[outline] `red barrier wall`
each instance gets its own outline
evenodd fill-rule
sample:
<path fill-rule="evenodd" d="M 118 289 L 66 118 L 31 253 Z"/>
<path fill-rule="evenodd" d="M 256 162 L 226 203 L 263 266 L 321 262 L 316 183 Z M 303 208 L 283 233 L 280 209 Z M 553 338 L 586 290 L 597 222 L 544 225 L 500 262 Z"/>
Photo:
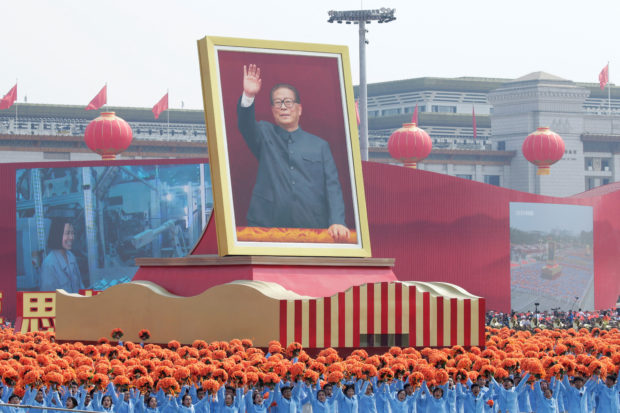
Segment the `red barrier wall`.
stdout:
<path fill-rule="evenodd" d="M 487 309 L 506 312 L 510 310 L 510 202 L 553 203 L 593 206 L 594 233 L 595 303 L 597 309 L 613 308 L 620 291 L 620 182 L 570 197 L 560 198 L 530 194 L 431 172 L 364 161 L 363 169 L 373 258 L 396 258 L 395 273 L 400 280 L 449 282 L 462 287 L 471 293 L 486 298 Z M 217 250 L 214 227 L 209 229 L 195 249 L 194 254 L 216 254 Z"/>
<path fill-rule="evenodd" d="M 450 282 L 463 287 L 471 293 L 486 298 L 487 309 L 510 311 L 510 267 L 509 202 L 537 202 L 593 206 L 594 228 L 595 306 L 599 309 L 613 307 L 620 292 L 620 183 L 616 183 L 567 198 L 558 198 L 529 194 L 430 172 L 369 162 L 365 162 L 363 166 L 373 257 L 396 258 L 395 274 L 401 280 Z M 205 160 L 147 160 L 116 162 L 61 162 L 0 165 L 0 204 L 3 212 L 0 216 L 0 291 L 3 295 L 1 316 L 13 320 L 15 316 L 16 251 L 15 170 L 21 168 L 107 165 L 166 164 L 199 163 Z M 192 254 L 216 253 L 215 230 L 210 226 Z M 141 280 L 148 277 L 147 268 L 139 270 Z"/>
<path fill-rule="evenodd" d="M 509 202 L 529 202 L 586 205 L 593 206 L 594 232 L 595 304 L 597 309 L 613 308 L 620 293 L 620 183 L 616 183 L 571 197 L 559 198 L 530 194 L 430 172 L 374 163 L 364 163 L 364 175 L 373 257 L 390 257 L 396 259 L 395 273 L 400 280 L 441 281 L 457 284 L 473 294 L 486 297 L 488 310 L 510 311 L 510 225 Z"/>

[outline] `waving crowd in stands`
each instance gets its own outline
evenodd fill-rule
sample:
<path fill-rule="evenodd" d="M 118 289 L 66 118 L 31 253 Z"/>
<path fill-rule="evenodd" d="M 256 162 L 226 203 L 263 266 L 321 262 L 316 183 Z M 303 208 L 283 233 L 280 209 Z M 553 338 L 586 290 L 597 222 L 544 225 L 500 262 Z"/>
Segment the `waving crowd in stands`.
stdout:
<path fill-rule="evenodd" d="M 582 328 L 591 329 L 595 328 L 604 329 L 620 328 L 620 309 L 613 309 L 598 311 L 583 311 L 580 309 L 576 311 L 546 311 L 538 312 L 534 311 L 530 312 L 516 312 L 506 313 L 490 311 L 486 313 L 486 324 L 491 327 L 496 328 L 506 327 L 519 330 L 532 330 L 536 328 L 544 329 L 565 328 L 574 328 L 578 330 Z"/>

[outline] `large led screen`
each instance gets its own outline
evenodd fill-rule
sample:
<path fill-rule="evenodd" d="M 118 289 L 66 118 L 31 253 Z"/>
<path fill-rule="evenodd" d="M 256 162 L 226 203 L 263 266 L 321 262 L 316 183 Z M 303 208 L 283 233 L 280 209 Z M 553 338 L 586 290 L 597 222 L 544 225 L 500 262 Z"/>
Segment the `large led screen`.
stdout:
<path fill-rule="evenodd" d="M 555 310 L 594 310 L 593 219 L 593 209 L 589 206 L 537 203 L 510 203 L 511 308 L 517 312 Z"/>
<path fill-rule="evenodd" d="M 61 288 L 69 292 L 77 292 L 82 289 L 103 290 L 113 285 L 130 281 L 137 269 L 134 260 L 138 257 L 178 257 L 187 255 L 200 237 L 213 205 L 208 165 L 194 164 L 174 165 L 139 165 L 18 169 L 16 175 L 17 291 L 51 291 Z"/>

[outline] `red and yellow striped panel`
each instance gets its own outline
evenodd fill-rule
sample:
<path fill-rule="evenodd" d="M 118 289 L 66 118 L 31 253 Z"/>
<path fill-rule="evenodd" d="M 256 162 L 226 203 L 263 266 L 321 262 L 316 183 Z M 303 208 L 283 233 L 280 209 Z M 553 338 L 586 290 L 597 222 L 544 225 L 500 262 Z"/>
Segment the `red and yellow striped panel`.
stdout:
<path fill-rule="evenodd" d="M 483 346 L 485 338 L 485 302 L 483 298 L 477 297 L 456 286 L 444 283 L 405 282 L 366 284 L 352 287 L 345 291 L 329 297 L 280 301 L 280 341 L 287 344 L 296 341 L 309 348 L 342 347 L 350 348 L 388 346 L 388 340 L 398 345 L 416 347 L 473 346 Z"/>

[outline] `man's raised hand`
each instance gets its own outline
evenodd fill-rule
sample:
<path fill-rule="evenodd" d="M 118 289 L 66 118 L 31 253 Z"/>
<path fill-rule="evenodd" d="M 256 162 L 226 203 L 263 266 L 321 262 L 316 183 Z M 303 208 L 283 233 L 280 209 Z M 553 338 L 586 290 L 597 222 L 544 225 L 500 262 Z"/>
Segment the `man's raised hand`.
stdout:
<path fill-rule="evenodd" d="M 249 98 L 254 98 L 256 94 L 260 91 L 261 87 L 262 81 L 260 77 L 260 68 L 253 64 L 248 65 L 250 66 L 243 65 L 244 72 L 243 87 L 245 96 Z"/>

